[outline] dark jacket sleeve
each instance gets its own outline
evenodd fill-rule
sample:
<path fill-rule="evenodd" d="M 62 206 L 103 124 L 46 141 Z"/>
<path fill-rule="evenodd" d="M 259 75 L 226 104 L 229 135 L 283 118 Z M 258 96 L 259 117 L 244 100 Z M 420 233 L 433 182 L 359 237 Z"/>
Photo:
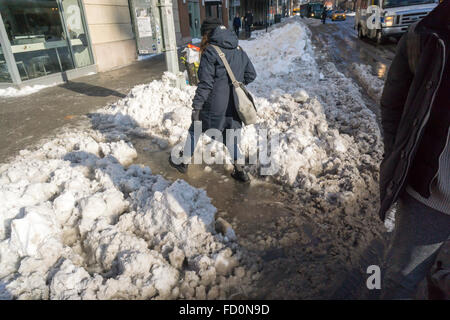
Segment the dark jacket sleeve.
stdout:
<path fill-rule="evenodd" d="M 245 68 L 244 75 L 244 84 L 246 85 L 254 81 L 257 75 L 253 65 L 251 61 L 248 57 L 245 51 L 244 50 L 244 54 L 246 58 L 245 60 L 247 61 Z"/>
<path fill-rule="evenodd" d="M 208 97 L 214 85 L 215 67 L 216 57 L 209 46 L 202 54 L 198 71 L 198 75 L 199 81 L 193 101 L 193 109 L 202 109 L 204 104 Z"/>
<path fill-rule="evenodd" d="M 384 137 L 385 157 L 390 154 L 393 148 L 398 127 L 402 116 L 404 105 L 406 101 L 411 83 L 414 75 L 409 68 L 407 50 L 407 33 L 401 39 L 397 47 L 397 51 L 389 70 L 380 102 L 381 112 L 381 119 Z"/>

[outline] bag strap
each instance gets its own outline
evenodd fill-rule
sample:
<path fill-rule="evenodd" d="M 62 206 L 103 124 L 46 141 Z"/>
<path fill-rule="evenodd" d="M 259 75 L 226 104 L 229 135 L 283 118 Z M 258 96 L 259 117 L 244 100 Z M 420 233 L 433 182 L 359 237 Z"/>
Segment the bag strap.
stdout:
<path fill-rule="evenodd" d="M 229 76 L 231 80 L 234 87 L 238 87 L 240 86 L 238 81 L 237 81 L 231 68 L 225 56 L 225 55 L 219 47 L 215 45 L 211 45 L 217 52 L 226 69 Z"/>

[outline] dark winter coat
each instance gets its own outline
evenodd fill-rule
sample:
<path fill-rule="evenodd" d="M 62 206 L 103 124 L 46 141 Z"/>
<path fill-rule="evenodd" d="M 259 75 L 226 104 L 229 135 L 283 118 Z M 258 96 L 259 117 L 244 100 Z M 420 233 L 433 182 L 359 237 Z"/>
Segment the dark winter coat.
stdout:
<path fill-rule="evenodd" d="M 398 45 L 396 54 L 389 71 L 380 102 L 384 135 L 385 153 L 380 170 L 380 197 L 381 202 L 380 217 L 384 220 L 386 212 L 398 198 L 408 184 L 426 199 L 430 196 L 430 186 L 439 169 L 439 156 L 445 147 L 447 132 L 450 122 L 450 68 L 448 58 L 449 49 L 450 1 L 444 1 L 419 23 L 412 26 L 414 32 L 409 32 L 402 37 Z"/>
<path fill-rule="evenodd" d="M 245 16 L 245 25 L 247 26 L 251 26 L 253 23 L 253 14 L 251 13 L 246 13 Z"/>
<path fill-rule="evenodd" d="M 241 21 L 240 17 L 235 17 L 233 21 L 233 26 L 237 28 L 240 28 L 241 26 Z"/>
<path fill-rule="evenodd" d="M 201 109 L 200 116 L 203 131 L 211 128 L 215 128 L 219 130 L 229 129 L 233 129 L 241 127 L 241 121 L 236 111 L 233 95 L 232 85 L 225 68 L 217 52 L 212 46 L 208 45 L 202 54 L 198 71 L 199 82 L 193 102 L 193 109 Z M 256 77 L 256 72 L 250 60 L 244 50 L 238 47 L 238 39 L 235 33 L 222 26 L 213 30 L 210 36 L 210 43 L 221 48 L 237 80 L 245 84 L 252 82 Z"/>

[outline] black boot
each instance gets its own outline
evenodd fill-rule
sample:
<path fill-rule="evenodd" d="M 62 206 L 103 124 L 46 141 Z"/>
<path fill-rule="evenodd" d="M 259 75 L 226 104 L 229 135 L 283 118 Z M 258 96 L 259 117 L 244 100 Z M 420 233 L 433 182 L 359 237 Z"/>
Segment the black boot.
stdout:
<path fill-rule="evenodd" d="M 188 164 L 183 163 L 183 162 L 179 164 L 175 164 L 172 159 L 172 156 L 169 156 L 169 163 L 172 167 L 176 169 L 181 173 L 187 173 L 188 168 Z M 180 157 L 184 156 L 183 155 L 182 151 L 181 153 L 180 151 Z"/>
<path fill-rule="evenodd" d="M 248 174 L 244 171 L 243 166 L 239 165 L 234 165 L 234 169 L 231 175 L 234 179 L 240 182 L 247 183 L 251 182 L 250 181 L 250 178 Z"/>

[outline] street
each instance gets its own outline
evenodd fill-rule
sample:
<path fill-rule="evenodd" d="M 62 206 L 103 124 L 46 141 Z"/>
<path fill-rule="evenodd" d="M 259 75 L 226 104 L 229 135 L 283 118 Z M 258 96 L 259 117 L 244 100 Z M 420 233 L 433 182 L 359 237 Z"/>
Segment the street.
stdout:
<path fill-rule="evenodd" d="M 368 106 L 377 116 L 378 123 L 380 120 L 380 116 L 378 105 L 378 101 L 381 95 L 382 88 L 390 65 L 395 54 L 397 40 L 392 38 L 388 39 L 383 45 L 377 45 L 374 41 L 367 39 L 358 39 L 356 30 L 354 28 L 354 16 L 348 16 L 345 21 L 335 21 L 327 20 L 326 24 L 322 24 L 319 19 L 305 19 L 313 34 L 312 38 L 314 43 L 326 58 L 333 61 L 338 69 L 347 76 L 353 78 L 363 89 L 363 95 Z"/>
<path fill-rule="evenodd" d="M 350 16 L 346 21 L 321 24 L 319 20 L 294 17 L 274 26 L 267 35 L 263 30 L 255 32 L 252 39 L 239 42 L 255 66 L 258 77 L 248 88 L 256 99 L 259 123 L 243 128 L 242 141 L 250 156 L 257 153 L 250 143 L 260 140 L 259 129 L 267 130 L 269 137 L 278 137 L 281 143 L 269 151 L 279 169 L 274 175 L 261 175 L 261 163 L 245 166 L 253 181 L 247 186 L 230 178 L 231 165 L 211 164 L 191 165 L 187 174 L 182 174 L 170 167 L 168 161 L 172 147 L 183 142 L 190 124 L 191 105 L 195 86 L 180 90 L 170 85 L 171 75 L 162 75 L 162 58 L 141 62 L 129 68 L 124 76 L 116 69 L 113 74 L 88 78 L 85 85 L 47 88 L 33 95 L 10 99 L 0 98 L 1 131 L 0 178 L 0 218 L 0 298 L 55 299 L 77 298 L 90 299 L 142 298 L 181 299 L 230 298 L 295 299 L 364 298 L 366 266 L 379 264 L 389 232 L 377 216 L 379 166 L 383 153 L 378 104 L 383 82 L 395 52 L 395 42 L 379 46 L 371 42 L 358 39 Z M 229 154 L 215 141 L 205 136 L 198 145 L 226 158 Z M 228 222 L 233 230 L 228 233 L 218 231 L 218 217 Z M 33 105 L 37 107 L 24 119 L 21 114 L 29 111 Z M 344 279 L 351 279 L 350 284 L 342 285 Z M 96 88 L 104 88 L 99 98 Z"/>
<path fill-rule="evenodd" d="M 354 28 L 354 17 L 349 15 L 345 21 L 332 21 L 328 19 L 324 25 L 317 19 L 305 19 L 313 34 L 313 39 L 319 49 L 326 50 L 340 71 L 345 73 L 349 72 L 349 68 L 353 63 L 364 64 L 371 66 L 375 75 L 381 79 L 385 79 L 389 67 L 395 54 L 396 40 L 392 39 L 381 45 L 376 45 L 373 41 L 366 39 L 362 40 L 358 39 L 356 30 Z"/>

